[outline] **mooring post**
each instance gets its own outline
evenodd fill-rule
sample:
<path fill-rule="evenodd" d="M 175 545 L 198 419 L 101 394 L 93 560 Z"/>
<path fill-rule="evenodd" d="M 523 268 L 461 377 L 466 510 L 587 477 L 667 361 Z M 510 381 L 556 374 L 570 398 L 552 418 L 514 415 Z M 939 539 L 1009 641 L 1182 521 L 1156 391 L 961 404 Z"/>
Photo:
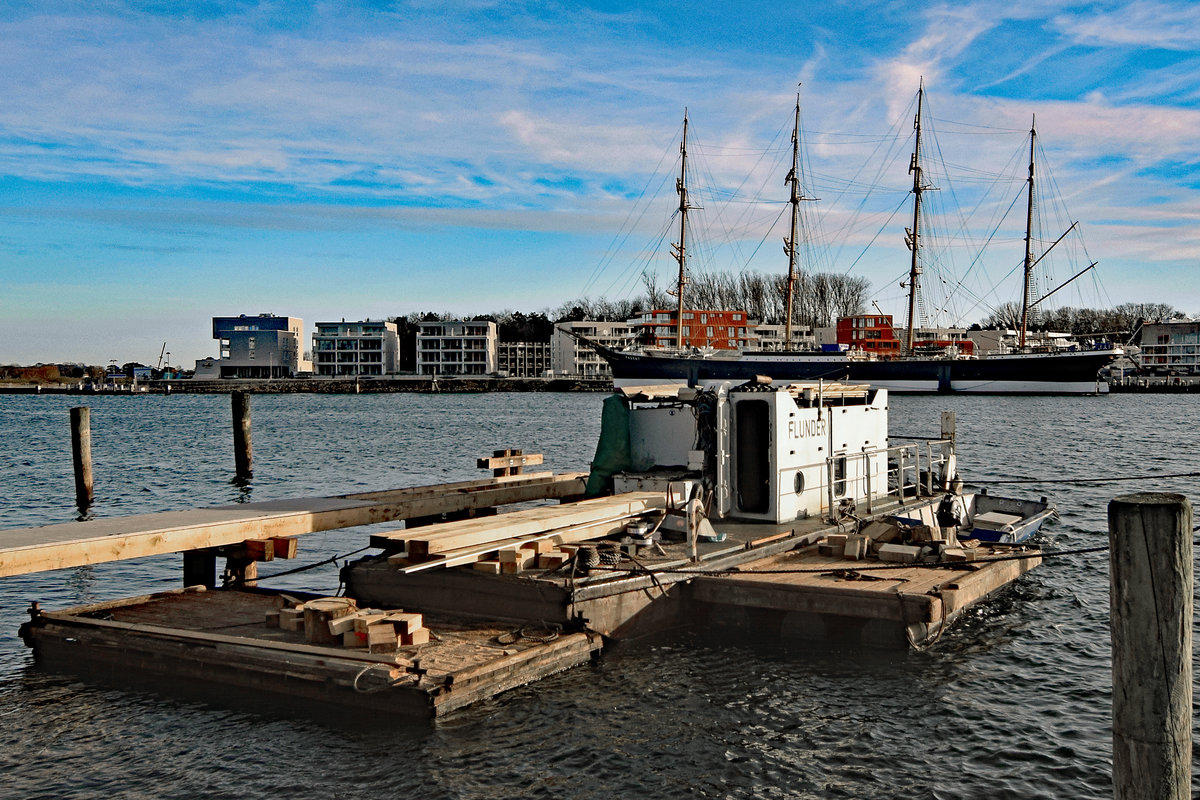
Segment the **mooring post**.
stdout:
<path fill-rule="evenodd" d="M 92 503 L 94 498 L 93 487 L 93 476 L 91 450 L 90 408 L 86 406 L 70 408 L 72 452 L 76 494 L 76 501 L 81 511 L 85 511 Z"/>
<path fill-rule="evenodd" d="M 252 476 L 252 455 L 250 398 L 247 392 L 235 391 L 231 393 L 236 476 L 237 480 L 249 480 Z"/>
<path fill-rule="evenodd" d="M 1162 800 L 1185 800 L 1191 792 L 1193 570 L 1192 509 L 1184 494 L 1140 493 L 1115 497 L 1108 506 L 1110 549 L 1110 603 L 1113 686 L 1113 779 L 1115 800 L 1153 797 Z"/>

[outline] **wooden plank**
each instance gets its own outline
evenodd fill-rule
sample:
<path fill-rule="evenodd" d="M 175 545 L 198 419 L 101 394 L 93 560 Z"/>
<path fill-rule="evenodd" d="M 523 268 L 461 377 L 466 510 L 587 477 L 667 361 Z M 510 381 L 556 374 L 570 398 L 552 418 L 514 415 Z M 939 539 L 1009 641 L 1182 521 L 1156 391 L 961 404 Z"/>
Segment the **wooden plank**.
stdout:
<path fill-rule="evenodd" d="M 517 548 L 543 540 L 552 542 L 558 546 L 606 536 L 620 531 L 636 514 L 620 516 L 570 528 L 558 529 L 538 535 L 494 541 L 471 547 L 457 549 L 430 556 L 428 560 L 397 567 L 401 573 L 406 574 L 440 567 L 445 568 L 469 564 L 490 559 L 490 555 L 506 548 Z M 501 563 L 497 558 L 495 563 Z"/>
<path fill-rule="evenodd" d="M 541 535 L 552 530 L 590 524 L 623 515 L 631 515 L 650 510 L 660 509 L 666 507 L 666 495 L 659 492 L 636 492 L 560 505 L 556 507 L 544 507 L 515 512 L 486 520 L 467 520 L 439 525 L 419 539 L 408 539 L 407 546 L 410 557 L 436 554 L 504 539 Z"/>
<path fill-rule="evenodd" d="M 0 531 L 0 577 L 191 550 L 240 544 L 243 540 L 290 536 L 458 510 L 582 494 L 585 473 L 494 478 L 451 484 L 317 498 L 301 498 L 76 522 Z"/>
<path fill-rule="evenodd" d="M 499 455 L 491 457 L 477 459 L 477 467 L 485 469 L 497 469 L 540 465 L 544 462 L 542 453 L 530 454 Z"/>
<path fill-rule="evenodd" d="M 342 649 L 274 640 L 185 630 L 177 628 L 88 618 L 77 618 L 66 612 L 46 612 L 49 622 L 83 627 L 104 628 L 155 637 L 201 643 L 231 645 L 322 657 L 328 659 L 346 658 L 354 660 L 393 665 L 409 665 L 410 661 L 392 656 L 374 656 L 363 652 L 345 653 Z"/>

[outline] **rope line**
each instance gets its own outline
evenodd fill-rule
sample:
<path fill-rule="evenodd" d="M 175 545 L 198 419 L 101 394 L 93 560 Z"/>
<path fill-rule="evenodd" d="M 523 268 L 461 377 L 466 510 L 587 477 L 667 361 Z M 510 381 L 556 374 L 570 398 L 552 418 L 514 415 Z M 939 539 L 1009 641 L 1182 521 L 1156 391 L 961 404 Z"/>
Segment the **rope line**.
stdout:
<path fill-rule="evenodd" d="M 1149 480 L 1155 479 L 1200 477 L 1200 472 L 1183 472 L 1181 473 L 1149 474 L 1144 475 L 1113 477 L 1057 479 L 1013 479 L 971 480 L 966 483 L 979 485 L 1043 483 L 1050 484 L 1067 484 L 1094 483 Z"/>
<path fill-rule="evenodd" d="M 340 559 L 355 555 L 371 548 L 369 545 L 342 555 L 336 555 L 318 562 L 265 576 L 259 576 L 255 579 L 259 581 L 267 580 L 298 573 L 310 570 L 331 563 L 335 563 Z"/>

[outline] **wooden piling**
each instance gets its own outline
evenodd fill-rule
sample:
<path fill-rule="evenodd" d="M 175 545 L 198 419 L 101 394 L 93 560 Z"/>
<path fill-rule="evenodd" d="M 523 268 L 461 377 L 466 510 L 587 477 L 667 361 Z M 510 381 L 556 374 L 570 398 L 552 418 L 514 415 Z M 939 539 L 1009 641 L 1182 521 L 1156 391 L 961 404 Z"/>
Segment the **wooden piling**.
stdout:
<path fill-rule="evenodd" d="M 94 499 L 91 449 L 90 408 L 86 406 L 70 408 L 73 463 L 77 504 L 81 511 L 89 508 Z"/>
<path fill-rule="evenodd" d="M 1140 493 L 1113 498 L 1108 507 L 1111 571 L 1110 586 L 1113 687 L 1113 771 L 1114 797 L 1118 800 L 1153 797 L 1165 800 L 1182 800 L 1190 796 L 1191 747 L 1193 583 L 1192 508 L 1184 494 Z"/>
<path fill-rule="evenodd" d="M 236 480 L 249 480 L 252 476 L 252 453 L 250 397 L 246 392 L 236 391 L 231 393 Z"/>

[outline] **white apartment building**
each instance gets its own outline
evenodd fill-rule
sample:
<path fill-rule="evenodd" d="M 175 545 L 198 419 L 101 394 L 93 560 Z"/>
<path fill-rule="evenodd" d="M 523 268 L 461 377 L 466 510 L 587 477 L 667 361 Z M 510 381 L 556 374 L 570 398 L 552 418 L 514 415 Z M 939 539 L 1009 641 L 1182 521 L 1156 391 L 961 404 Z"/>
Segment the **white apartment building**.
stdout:
<path fill-rule="evenodd" d="M 636 343 L 639 325 L 628 322 L 584 321 L 557 323 L 550 344 L 550 367 L 555 375 L 581 376 L 587 378 L 611 378 L 611 369 L 594 349 L 563 332 L 563 328 L 613 349 L 622 349 Z"/>
<path fill-rule="evenodd" d="M 314 372 L 317 376 L 381 376 L 398 372 L 399 342 L 397 325 L 392 322 L 367 320 L 354 322 L 318 322 L 313 336 L 312 353 Z"/>
<path fill-rule="evenodd" d="M 509 377 L 543 377 L 550 369 L 550 343 L 526 341 L 514 342 L 502 342 L 497 343 L 497 369 L 500 374 Z"/>
<path fill-rule="evenodd" d="M 788 349 L 785 337 L 785 326 L 781 324 L 762 324 L 750 323 L 750 337 L 751 343 L 749 349 L 767 351 L 782 351 Z M 817 348 L 817 339 L 812 328 L 807 326 L 792 325 L 791 350 L 812 350 Z"/>
<path fill-rule="evenodd" d="M 1180 374 L 1200 374 L 1200 322 L 1189 320 L 1179 320 L 1160 323 L 1144 323 L 1141 333 L 1141 349 L 1139 366 L 1148 370 L 1172 372 Z"/>
<path fill-rule="evenodd" d="M 487 375 L 497 372 L 497 325 L 493 322 L 467 322 L 460 320 L 422 322 L 416 338 L 418 373 L 426 375 Z"/>

